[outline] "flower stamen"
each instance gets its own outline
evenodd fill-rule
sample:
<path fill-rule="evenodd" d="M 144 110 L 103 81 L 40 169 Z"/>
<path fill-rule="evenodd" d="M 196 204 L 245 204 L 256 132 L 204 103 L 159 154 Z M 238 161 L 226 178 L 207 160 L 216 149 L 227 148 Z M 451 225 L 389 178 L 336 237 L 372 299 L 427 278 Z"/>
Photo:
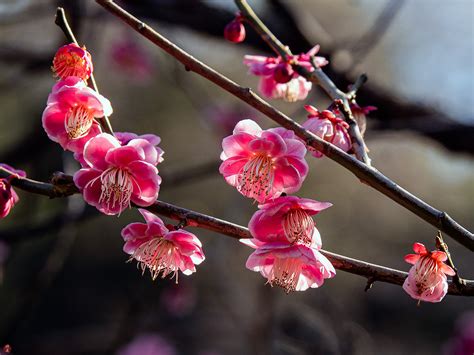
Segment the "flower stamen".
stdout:
<path fill-rule="evenodd" d="M 240 174 L 237 188 L 239 192 L 248 197 L 258 200 L 262 195 L 266 197 L 270 194 L 274 180 L 274 172 L 273 159 L 269 156 L 265 154 L 257 154 L 247 162 L 242 169 Z"/>
<path fill-rule="evenodd" d="M 312 243 L 312 238 L 314 231 L 315 223 L 311 216 L 304 210 L 299 208 L 290 210 L 284 217 L 282 224 L 285 235 L 290 243 L 297 243 L 306 245 L 310 246 Z"/>
<path fill-rule="evenodd" d="M 68 112 L 65 119 L 65 129 L 70 139 L 76 139 L 81 138 L 87 135 L 93 123 L 94 117 L 91 111 L 86 107 L 82 105 L 78 105 L 71 108 Z"/>
<path fill-rule="evenodd" d="M 109 209 L 113 209 L 118 205 L 122 211 L 125 207 L 130 207 L 130 201 L 133 190 L 134 182 L 133 176 L 127 170 L 116 168 L 109 168 L 100 175 L 101 187 L 101 194 L 99 199 L 99 203 L 106 203 Z M 96 179 L 89 182 L 93 183 Z"/>
<path fill-rule="evenodd" d="M 295 291 L 302 271 L 302 263 L 299 259 L 291 258 L 276 258 L 273 267 L 270 272 L 267 283 L 268 283 L 272 286 L 278 286 L 284 289 L 287 294 L 291 292 L 291 291 Z"/>

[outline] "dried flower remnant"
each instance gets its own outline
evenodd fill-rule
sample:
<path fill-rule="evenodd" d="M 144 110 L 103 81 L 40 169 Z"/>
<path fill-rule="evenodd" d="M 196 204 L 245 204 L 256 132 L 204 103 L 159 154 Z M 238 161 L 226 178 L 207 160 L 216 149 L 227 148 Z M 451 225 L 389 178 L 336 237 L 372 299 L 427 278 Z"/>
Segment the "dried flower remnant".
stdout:
<path fill-rule="evenodd" d="M 447 279 L 446 275 L 455 276 L 455 271 L 443 262 L 447 260 L 446 252 L 438 251 L 429 252 L 424 245 L 420 243 L 414 243 L 413 248 L 416 254 L 410 254 L 405 256 L 405 261 L 413 265 L 403 285 L 403 289 L 413 298 L 419 301 L 434 302 L 440 302 L 447 293 L 448 287 Z"/>
<path fill-rule="evenodd" d="M 221 155 L 222 163 L 219 170 L 229 185 L 235 186 L 240 193 L 261 203 L 279 196 L 283 193 L 292 193 L 298 191 L 308 172 L 308 166 L 304 158 L 306 151 L 305 145 L 297 139 L 293 132 L 282 128 L 263 130 L 252 120 L 247 119 L 239 122 L 236 126 L 232 135 L 225 138 L 222 143 L 223 151 Z"/>
<path fill-rule="evenodd" d="M 126 145 L 122 146 L 116 138 L 106 133 L 102 133 L 91 139 L 84 147 L 83 159 L 86 166 L 74 174 L 74 182 L 81 191 L 86 202 L 94 206 L 103 213 L 109 215 L 119 214 L 133 203 L 143 207 L 150 206 L 157 198 L 161 181 L 156 166 L 158 154 L 154 146 L 144 139 L 133 139 Z"/>
<path fill-rule="evenodd" d="M 52 69 L 56 77 L 60 79 L 64 79 L 71 76 L 78 77 L 83 81 L 87 81 L 93 72 L 93 67 L 91 55 L 84 47 L 80 47 L 74 43 L 66 45 L 59 48 L 54 57 L 53 62 Z"/>
<path fill-rule="evenodd" d="M 147 224 L 141 223 L 131 223 L 122 230 L 122 236 L 125 242 L 124 251 L 131 255 L 130 260 L 136 259 L 143 273 L 148 269 L 154 281 L 158 277 L 164 278 L 170 276 L 178 282 L 178 270 L 188 276 L 196 271 L 195 265 L 199 265 L 205 258 L 200 240 L 193 234 L 182 229 L 174 230 L 170 231 L 164 224 L 162 220 L 147 210 L 139 209 Z"/>
<path fill-rule="evenodd" d="M 329 62 L 323 57 L 315 56 L 319 50 L 319 45 L 317 45 L 307 52 L 299 55 L 288 56 L 285 61 L 282 57 L 270 57 L 247 55 L 244 58 L 244 64 L 248 66 L 251 74 L 261 77 L 259 85 L 259 90 L 266 98 L 283 99 L 289 102 L 293 102 L 305 99 L 312 87 L 312 84 L 293 70 L 292 64 L 297 64 L 303 67 L 309 71 L 315 71 L 311 61 L 314 56 L 314 63 L 319 67 L 326 65 Z"/>
<path fill-rule="evenodd" d="M 112 114 L 112 107 L 107 99 L 90 88 L 78 77 L 69 77 L 64 80 L 59 81 L 53 88 L 51 93 L 48 98 L 47 105 L 42 117 L 43 126 L 49 138 L 55 142 L 59 143 L 63 148 L 75 152 L 81 152 L 86 142 L 101 132 L 100 126 L 95 119 Z"/>

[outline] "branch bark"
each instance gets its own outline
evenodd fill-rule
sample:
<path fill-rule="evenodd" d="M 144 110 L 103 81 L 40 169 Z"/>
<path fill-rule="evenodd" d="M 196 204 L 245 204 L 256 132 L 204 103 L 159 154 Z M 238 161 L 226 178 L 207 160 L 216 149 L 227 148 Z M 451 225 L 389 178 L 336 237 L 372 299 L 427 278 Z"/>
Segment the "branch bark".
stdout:
<path fill-rule="evenodd" d="M 375 169 L 368 166 L 338 148 L 306 130 L 300 125 L 262 99 L 250 89 L 241 86 L 195 58 L 174 44 L 147 25 L 110 0 L 96 0 L 100 5 L 126 23 L 132 28 L 139 33 L 182 63 L 187 69 L 204 77 L 253 107 L 287 129 L 294 131 L 296 135 L 305 141 L 307 145 L 312 147 L 323 153 L 329 158 L 335 161 L 350 171 L 365 183 L 388 197 L 432 225 L 437 229 L 441 230 L 472 251 L 474 251 L 474 234 L 467 230 L 453 219 L 445 212 L 438 210 L 401 187 Z"/>
<path fill-rule="evenodd" d="M 227 221 L 157 200 L 154 204 L 146 208 L 148 211 L 179 221 L 186 221 L 187 226 L 205 229 L 237 239 L 248 238 L 252 238 L 247 228 Z M 327 251 L 321 249 L 321 253 L 329 259 L 336 269 L 365 277 L 372 283 L 376 281 L 384 282 L 398 285 L 402 285 L 408 273 L 402 271 L 374 264 L 351 258 Z M 63 183 L 58 187 L 56 184 L 40 182 L 26 178 L 16 178 L 11 181 L 12 185 L 27 192 L 38 194 L 52 198 L 69 196 L 79 192 L 72 181 L 70 176 L 60 174 Z M 474 281 L 470 280 L 464 280 L 465 284 L 459 285 L 449 280 L 449 294 L 467 296 L 474 296 Z M 0 168 L 0 178 L 6 178 L 11 176 L 11 172 L 3 168 Z M 58 196 L 58 188 L 63 192 Z M 59 181 L 56 177 L 52 181 Z"/>

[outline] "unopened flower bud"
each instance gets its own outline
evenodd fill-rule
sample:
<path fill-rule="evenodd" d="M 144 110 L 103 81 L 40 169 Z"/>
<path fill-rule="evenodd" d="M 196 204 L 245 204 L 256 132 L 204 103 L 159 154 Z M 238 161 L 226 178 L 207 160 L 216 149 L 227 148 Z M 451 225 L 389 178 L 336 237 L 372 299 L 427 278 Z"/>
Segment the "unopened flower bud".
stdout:
<path fill-rule="evenodd" d="M 227 24 L 224 30 L 224 35 L 225 39 L 231 42 L 235 43 L 239 43 L 243 41 L 244 41 L 246 35 L 246 31 L 244 26 L 240 20 L 236 19 L 235 19 L 228 24 Z"/>
<path fill-rule="evenodd" d="M 274 80 L 279 83 L 286 83 L 290 81 L 293 77 L 294 71 L 292 67 L 289 63 L 282 63 L 276 66 L 274 73 Z"/>

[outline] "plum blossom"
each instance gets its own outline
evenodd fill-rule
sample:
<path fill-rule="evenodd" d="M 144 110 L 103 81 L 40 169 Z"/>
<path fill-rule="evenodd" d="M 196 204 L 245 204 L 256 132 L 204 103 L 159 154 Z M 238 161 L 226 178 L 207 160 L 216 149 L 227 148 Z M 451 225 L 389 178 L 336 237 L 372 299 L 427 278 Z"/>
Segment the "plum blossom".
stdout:
<path fill-rule="evenodd" d="M 0 163 L 0 167 L 5 169 L 12 173 L 11 177 L 4 179 L 0 179 L 0 220 L 6 217 L 14 206 L 19 200 L 18 196 L 14 190 L 11 185 L 11 180 L 17 177 L 26 177 L 26 173 L 24 171 L 12 168 L 12 167 L 6 164 Z"/>
<path fill-rule="evenodd" d="M 309 288 L 315 288 L 319 287 L 323 284 L 325 279 L 334 277 L 336 273 L 334 267 L 327 258 L 316 249 L 299 243 L 292 243 L 288 241 L 262 242 L 256 239 L 241 239 L 241 242 L 256 249 L 249 257 L 246 263 L 246 267 L 253 271 L 260 272 L 263 277 L 267 278 L 268 282 L 272 287 L 277 286 L 281 287 L 288 293 L 292 291 L 303 291 Z"/>
<path fill-rule="evenodd" d="M 321 202 L 305 198 L 300 198 L 296 196 L 283 196 L 261 205 L 259 205 L 259 209 L 252 217 L 249 223 L 249 230 L 253 237 L 262 242 L 285 242 L 303 244 L 317 249 L 321 248 L 321 238 L 314 221 L 311 216 L 317 214 L 321 211 L 333 205 L 327 202 Z"/>
<path fill-rule="evenodd" d="M 59 79 L 64 79 L 71 76 L 78 77 L 82 80 L 87 81 L 93 70 L 93 66 L 90 53 L 84 47 L 80 47 L 74 43 L 66 45 L 59 48 L 54 57 L 53 61 L 52 70 Z"/>
<path fill-rule="evenodd" d="M 156 161 L 151 163 L 155 165 L 159 163 L 163 162 L 164 158 L 163 159 L 164 151 L 158 146 L 162 140 L 159 136 L 152 134 L 137 135 L 137 134 L 129 132 L 115 132 L 115 137 L 119 140 L 122 145 L 128 144 L 131 140 L 136 139 L 142 139 L 147 141 L 153 146 L 156 151 Z"/>
<path fill-rule="evenodd" d="M 129 343 L 119 349 L 116 355 L 176 355 L 176 351 L 174 347 L 164 338 L 158 334 L 148 333 L 144 333 L 137 336 Z"/>
<path fill-rule="evenodd" d="M 305 109 L 309 112 L 308 119 L 302 125 L 304 128 L 328 142 L 335 145 L 346 152 L 350 150 L 352 146 L 350 137 L 347 130 L 349 126 L 344 120 L 336 116 L 334 112 L 327 110 L 319 111 L 314 107 L 310 105 L 305 105 Z M 310 146 L 309 150 L 314 157 L 319 158 L 324 155 Z"/>
<path fill-rule="evenodd" d="M 420 243 L 414 243 L 413 248 L 416 254 L 410 254 L 405 256 L 405 261 L 413 265 L 402 287 L 411 297 L 420 301 L 433 302 L 440 302 L 447 293 L 448 287 L 447 279 L 446 275 L 455 276 L 455 271 L 443 262 L 447 260 L 446 252 L 438 251 L 429 252 L 424 245 Z"/>
<path fill-rule="evenodd" d="M 298 191 L 308 172 L 308 166 L 304 158 L 306 151 L 305 145 L 298 140 L 293 132 L 282 128 L 263 130 L 253 121 L 248 119 L 240 121 L 235 127 L 233 134 L 223 139 L 222 145 L 223 149 L 221 156 L 222 162 L 219 170 L 228 184 L 237 188 L 240 193 L 261 203 L 279 196 L 283 193 L 292 193 Z"/>
<path fill-rule="evenodd" d="M 99 125 L 95 119 L 101 117 L 110 115 L 112 112 L 112 107 L 107 99 L 90 88 L 78 77 L 69 77 L 58 82 L 53 88 L 51 93 L 48 98 L 47 106 L 43 113 L 42 120 L 43 126 L 49 138 L 55 142 L 59 143 L 63 148 L 75 152 L 81 152 L 86 142 L 101 132 Z"/>
<path fill-rule="evenodd" d="M 145 207 L 154 203 L 158 196 L 159 186 L 161 182 L 156 165 L 158 153 L 153 145 L 145 139 L 132 139 L 123 147 L 118 140 L 110 134 L 102 133 L 91 139 L 84 147 L 83 158 L 85 166 L 74 174 L 74 182 L 83 194 L 84 200 L 91 205 L 95 207 L 104 214 L 111 215 L 119 214 L 133 203 L 139 206 Z"/>
<path fill-rule="evenodd" d="M 314 55 L 316 65 L 320 67 L 325 65 L 329 62 L 323 57 L 315 56 L 319 50 L 319 45 L 315 45 L 309 52 L 298 55 L 287 56 L 286 62 L 282 57 L 271 57 L 248 55 L 244 56 L 244 64 L 248 66 L 251 74 L 261 77 L 259 85 L 259 91 L 266 97 L 276 99 L 284 99 L 285 101 L 292 102 L 305 99 L 312 87 L 312 84 L 293 70 L 290 64 L 297 64 L 305 68 L 310 71 L 315 71 L 310 60 Z"/>
<path fill-rule="evenodd" d="M 371 112 L 378 109 L 374 106 L 368 106 L 362 107 L 360 106 L 356 103 L 351 103 L 350 106 L 353 115 L 359 127 L 361 133 L 363 136 L 366 130 L 366 116 Z"/>
<path fill-rule="evenodd" d="M 139 211 L 145 219 L 146 223 L 132 223 L 126 226 L 122 231 L 122 236 L 125 242 L 123 251 L 131 255 L 130 260 L 136 259 L 143 273 L 148 268 L 151 274 L 153 280 L 160 276 L 164 278 L 170 275 L 176 279 L 176 284 L 178 281 L 178 269 L 184 274 L 189 275 L 197 271 L 194 265 L 199 265 L 205 258 L 200 240 L 193 234 L 182 229 L 174 230 L 170 231 L 159 217 L 148 211 L 140 208 Z"/>

